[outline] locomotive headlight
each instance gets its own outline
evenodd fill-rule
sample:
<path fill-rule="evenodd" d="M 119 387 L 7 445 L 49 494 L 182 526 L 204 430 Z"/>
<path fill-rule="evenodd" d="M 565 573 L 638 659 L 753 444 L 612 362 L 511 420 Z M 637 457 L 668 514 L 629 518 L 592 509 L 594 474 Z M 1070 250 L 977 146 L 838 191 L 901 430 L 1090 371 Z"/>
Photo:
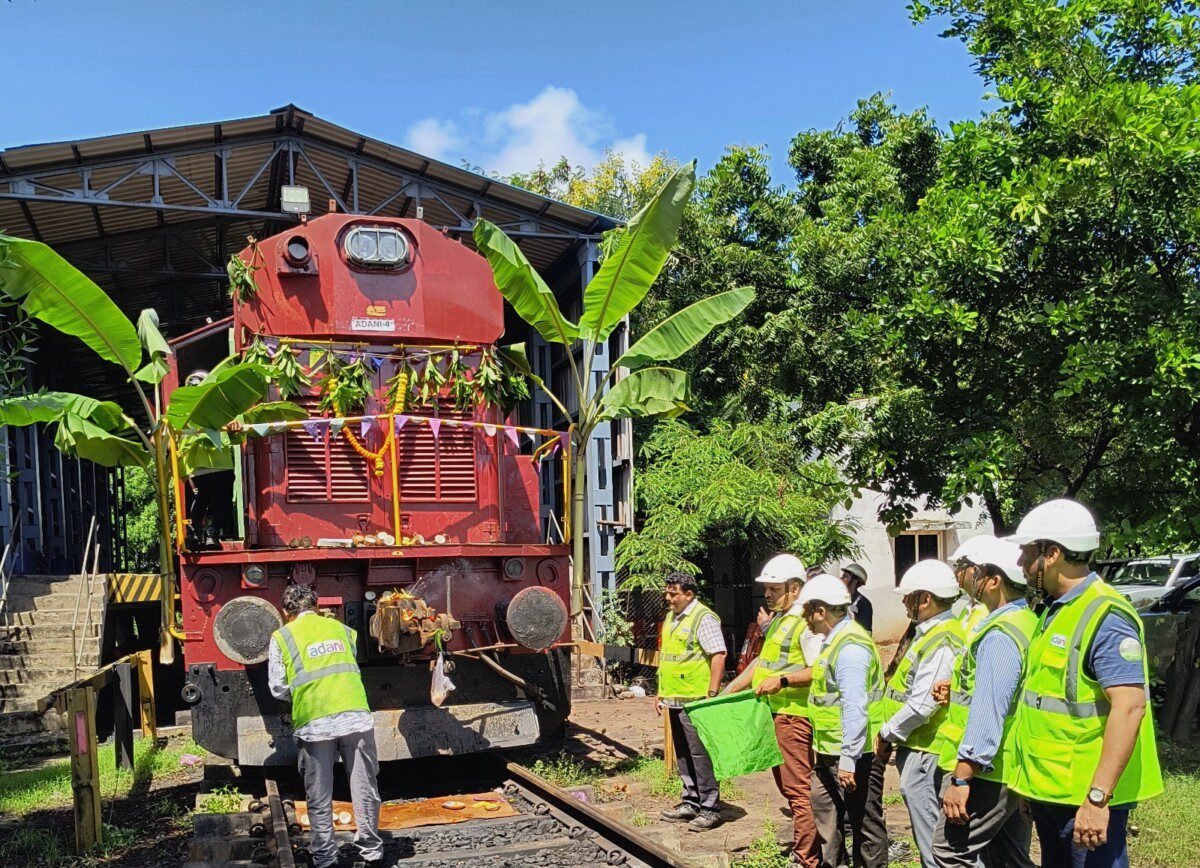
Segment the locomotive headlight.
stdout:
<path fill-rule="evenodd" d="M 405 236 L 398 230 L 388 227 L 372 227 L 360 226 L 354 228 L 347 234 L 343 243 L 343 248 L 347 259 L 356 264 L 371 267 L 396 268 L 405 264 L 409 256 L 409 245 Z"/>

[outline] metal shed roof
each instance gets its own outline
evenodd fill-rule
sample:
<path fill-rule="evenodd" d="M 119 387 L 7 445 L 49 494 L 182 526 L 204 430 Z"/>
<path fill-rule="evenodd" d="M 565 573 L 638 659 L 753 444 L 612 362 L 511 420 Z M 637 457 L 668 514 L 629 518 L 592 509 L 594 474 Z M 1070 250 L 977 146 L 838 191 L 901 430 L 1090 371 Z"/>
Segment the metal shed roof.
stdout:
<path fill-rule="evenodd" d="M 224 266 L 228 256 L 245 246 L 247 235 L 266 237 L 297 221 L 280 210 L 280 187 L 292 183 L 309 187 L 314 217 L 327 212 L 330 200 L 342 212 L 418 217 L 471 243 L 470 231 L 477 217 L 488 218 L 515 238 L 537 269 L 551 276 L 578 268 L 580 246 L 593 244 L 618 222 L 354 132 L 289 105 L 260 116 L 0 150 L 0 230 L 48 243 L 104 287 L 132 318 L 143 307 L 157 307 L 166 334 L 176 336 L 229 311 Z M 72 369 L 73 386 L 111 394 L 114 385 L 97 365 Z M 49 336 L 46 343 L 57 353 L 72 351 Z"/>

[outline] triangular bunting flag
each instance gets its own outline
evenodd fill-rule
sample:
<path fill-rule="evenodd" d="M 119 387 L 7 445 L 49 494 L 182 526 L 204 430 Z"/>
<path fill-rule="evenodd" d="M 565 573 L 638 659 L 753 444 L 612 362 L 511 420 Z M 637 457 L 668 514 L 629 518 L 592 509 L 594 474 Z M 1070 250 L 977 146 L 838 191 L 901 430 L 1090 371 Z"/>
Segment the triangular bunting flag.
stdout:
<path fill-rule="evenodd" d="M 322 349 L 311 349 L 309 356 L 309 366 L 310 370 L 318 367 L 325 357 L 326 351 Z"/>
<path fill-rule="evenodd" d="M 516 449 L 520 450 L 520 444 L 519 433 L 512 427 L 508 426 L 504 426 L 505 433 L 513 444 Z"/>
<path fill-rule="evenodd" d="M 559 440 L 559 447 L 565 451 L 568 450 L 570 443 L 570 437 L 569 432 L 559 432 L 558 436 Z"/>
<path fill-rule="evenodd" d="M 214 447 L 221 447 L 221 435 L 219 431 L 215 429 L 207 428 L 202 430 L 206 437 Z"/>
<path fill-rule="evenodd" d="M 432 433 L 435 440 L 438 438 L 442 420 L 437 418 L 430 418 L 428 421 Z"/>
<path fill-rule="evenodd" d="M 329 428 L 331 435 L 335 436 L 340 433 L 345 424 L 345 419 L 341 418 L 334 418 L 329 420 Z"/>
<path fill-rule="evenodd" d="M 377 356 L 367 356 L 367 359 L 374 369 L 374 370 L 378 371 L 384 363 L 384 358 Z"/>
<path fill-rule="evenodd" d="M 369 433 L 375 419 L 374 417 L 363 417 L 360 422 L 360 436 L 365 438 Z"/>
<path fill-rule="evenodd" d="M 310 419 L 302 423 L 304 430 L 318 442 L 323 439 L 327 424 L 322 420 Z"/>
<path fill-rule="evenodd" d="M 497 429 L 495 425 L 485 423 L 483 426 L 483 430 L 488 437 L 494 437 L 496 433 Z"/>
<path fill-rule="evenodd" d="M 405 425 L 410 419 L 405 415 L 398 415 L 394 417 L 394 430 L 398 434 Z"/>
<path fill-rule="evenodd" d="M 259 423 L 250 425 L 249 428 L 254 435 L 260 437 L 265 436 L 268 434 L 270 427 L 268 424 Z"/>

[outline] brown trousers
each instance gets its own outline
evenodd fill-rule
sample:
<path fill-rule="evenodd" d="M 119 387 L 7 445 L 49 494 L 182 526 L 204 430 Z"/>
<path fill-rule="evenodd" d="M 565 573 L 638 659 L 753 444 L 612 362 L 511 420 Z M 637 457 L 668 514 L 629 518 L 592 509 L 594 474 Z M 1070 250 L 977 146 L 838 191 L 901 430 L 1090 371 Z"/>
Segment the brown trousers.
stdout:
<path fill-rule="evenodd" d="M 792 815 L 792 850 L 799 863 L 807 868 L 819 868 L 819 854 L 816 827 L 811 804 L 811 782 L 814 760 L 812 747 L 813 729 L 810 720 L 796 715 L 778 714 L 773 717 L 777 742 L 783 757 L 783 763 L 773 768 L 774 779 L 780 792 L 788 802 Z"/>

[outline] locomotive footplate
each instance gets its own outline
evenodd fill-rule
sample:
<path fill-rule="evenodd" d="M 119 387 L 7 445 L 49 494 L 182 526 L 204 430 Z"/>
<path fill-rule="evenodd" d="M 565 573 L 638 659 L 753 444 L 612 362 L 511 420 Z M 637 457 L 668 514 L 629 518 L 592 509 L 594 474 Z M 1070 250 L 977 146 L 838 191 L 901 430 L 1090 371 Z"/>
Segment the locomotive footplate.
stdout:
<path fill-rule="evenodd" d="M 379 761 L 386 761 L 438 755 L 453 755 L 530 745 L 540 737 L 539 719 L 534 704 L 528 701 L 470 703 L 438 707 L 426 705 L 372 712 Z M 282 714 L 261 716 L 240 716 L 237 720 L 237 762 L 249 766 L 293 764 L 296 759 L 296 747 L 290 724 Z"/>

